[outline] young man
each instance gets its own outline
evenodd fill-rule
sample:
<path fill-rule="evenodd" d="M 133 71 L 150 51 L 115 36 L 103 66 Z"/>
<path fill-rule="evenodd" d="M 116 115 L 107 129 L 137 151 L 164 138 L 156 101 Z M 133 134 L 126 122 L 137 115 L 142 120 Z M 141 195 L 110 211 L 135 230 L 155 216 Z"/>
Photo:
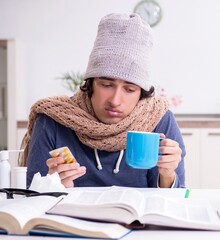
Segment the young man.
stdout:
<path fill-rule="evenodd" d="M 149 57 L 152 44 L 152 36 L 150 27 L 142 22 L 140 17 L 135 14 L 130 15 L 122 14 L 109 14 L 101 19 L 93 49 L 90 55 L 89 61 L 85 75 L 85 82 L 80 91 L 72 97 L 53 97 L 40 100 L 32 106 L 29 121 L 28 131 L 23 141 L 25 152 L 22 164 L 28 166 L 28 185 L 30 184 L 34 174 L 39 171 L 42 175 L 58 172 L 62 182 L 66 187 L 79 186 L 109 186 L 113 185 L 135 187 L 184 187 L 185 177 L 184 165 L 185 147 L 177 124 L 172 113 L 168 108 L 168 104 L 164 99 L 154 96 L 154 89 L 149 83 Z M 126 133 L 131 130 L 153 132 L 160 133 L 164 139 L 160 141 L 160 155 L 157 166 L 149 170 L 141 169 L 135 169 L 126 165 L 125 161 Z M 50 158 L 49 151 L 67 145 L 77 160 L 78 163 L 62 164 L 63 159 L 59 157 L 55 158 Z"/>

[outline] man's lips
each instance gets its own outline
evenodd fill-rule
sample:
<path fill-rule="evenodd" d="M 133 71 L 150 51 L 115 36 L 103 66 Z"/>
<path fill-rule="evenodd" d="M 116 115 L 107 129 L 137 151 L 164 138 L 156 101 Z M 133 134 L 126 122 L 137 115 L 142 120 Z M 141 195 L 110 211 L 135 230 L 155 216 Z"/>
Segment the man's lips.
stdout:
<path fill-rule="evenodd" d="M 107 108 L 105 109 L 108 114 L 108 115 L 116 117 L 114 116 L 119 117 L 122 115 L 122 112 L 118 110 L 110 108 Z"/>

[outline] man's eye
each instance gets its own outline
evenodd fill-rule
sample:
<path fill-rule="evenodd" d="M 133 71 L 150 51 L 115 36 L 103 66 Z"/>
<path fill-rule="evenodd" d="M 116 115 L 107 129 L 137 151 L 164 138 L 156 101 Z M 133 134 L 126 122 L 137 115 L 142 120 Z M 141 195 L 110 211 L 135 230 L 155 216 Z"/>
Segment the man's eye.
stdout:
<path fill-rule="evenodd" d="M 127 88 L 126 91 L 130 93 L 132 93 L 136 91 L 132 88 Z"/>
<path fill-rule="evenodd" d="M 103 83 L 102 82 L 102 86 L 105 87 L 111 87 L 112 85 L 113 84 Z"/>

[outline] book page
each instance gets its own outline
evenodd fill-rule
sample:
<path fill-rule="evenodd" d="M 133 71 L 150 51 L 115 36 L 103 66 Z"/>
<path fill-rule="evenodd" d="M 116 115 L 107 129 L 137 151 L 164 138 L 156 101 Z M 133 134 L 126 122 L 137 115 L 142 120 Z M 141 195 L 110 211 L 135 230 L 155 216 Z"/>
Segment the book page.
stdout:
<path fill-rule="evenodd" d="M 150 223 L 162 225 L 167 226 L 192 228 L 203 229 L 220 229 L 220 220 L 217 214 L 211 206 L 208 200 L 200 199 L 178 199 L 163 198 L 165 197 L 155 195 L 145 199 L 145 203 L 143 209 L 143 214 L 141 222 L 144 223 Z"/>
<path fill-rule="evenodd" d="M 111 188 L 102 191 L 93 189 L 77 189 L 68 194 L 64 199 L 51 209 L 47 213 L 57 214 L 76 217 L 99 220 L 129 223 L 133 221 L 137 218 L 137 212 L 140 210 L 137 210 L 141 204 L 143 196 L 140 192 L 133 189 L 128 188 L 124 189 Z"/>
<path fill-rule="evenodd" d="M 142 200 L 143 196 L 140 192 L 133 189 L 126 188 L 120 189 L 122 188 L 110 188 L 112 189 L 107 189 L 102 191 L 93 189 L 89 190 L 80 189 L 76 189 L 76 190 L 71 192 L 64 198 L 60 204 L 68 203 L 72 204 L 87 205 L 105 205 L 112 204 L 116 205 L 121 204 L 129 205 L 135 209 L 139 206 L 141 200 Z"/>
<path fill-rule="evenodd" d="M 198 200 L 181 199 L 177 200 L 173 199 L 165 198 L 162 196 L 156 195 L 152 195 L 154 196 L 147 197 L 144 205 L 142 205 L 144 209 L 142 210 L 144 214 L 148 214 L 151 213 L 163 215 L 172 216 L 178 218 L 188 219 L 189 220 L 194 221 L 198 220 L 203 221 L 210 221 L 210 220 L 207 208 L 206 201 L 204 202 L 203 200 L 203 205 L 199 204 Z"/>
<path fill-rule="evenodd" d="M 19 233 L 27 221 L 44 213 L 59 201 L 62 197 L 58 198 L 49 196 L 34 196 L 36 197 L 31 197 L 15 199 L 9 199 L 0 201 L 0 219 L 2 219 L 2 221 L 0 221 L 0 227 L 3 226 L 8 228 L 6 229 L 10 235 L 11 234 Z M 17 219 L 18 223 L 19 224 L 15 224 L 15 219 Z M 2 216 L 4 216 L 4 220 L 3 218 Z"/>
<path fill-rule="evenodd" d="M 127 234 L 131 230 L 126 228 L 121 225 L 114 223 L 106 223 L 91 221 L 87 221 L 70 217 L 44 214 L 41 217 L 33 219 L 28 222 L 25 227 L 25 231 L 28 231 L 28 229 L 31 229 L 30 234 L 36 234 L 42 235 L 46 234 L 58 236 L 60 235 L 67 236 L 71 236 L 75 235 L 84 237 L 107 238 L 111 238 L 118 239 Z"/>

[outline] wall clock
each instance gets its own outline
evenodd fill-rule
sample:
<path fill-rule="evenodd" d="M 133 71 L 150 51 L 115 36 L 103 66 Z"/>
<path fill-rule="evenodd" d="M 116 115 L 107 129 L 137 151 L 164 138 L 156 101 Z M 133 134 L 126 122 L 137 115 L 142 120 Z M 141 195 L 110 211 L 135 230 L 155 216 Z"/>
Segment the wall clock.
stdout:
<path fill-rule="evenodd" d="M 162 11 L 160 6 L 156 1 L 152 0 L 142 0 L 135 6 L 134 11 L 135 13 L 139 14 L 144 21 L 145 21 L 152 27 L 158 24 L 160 21 L 162 17 Z"/>

